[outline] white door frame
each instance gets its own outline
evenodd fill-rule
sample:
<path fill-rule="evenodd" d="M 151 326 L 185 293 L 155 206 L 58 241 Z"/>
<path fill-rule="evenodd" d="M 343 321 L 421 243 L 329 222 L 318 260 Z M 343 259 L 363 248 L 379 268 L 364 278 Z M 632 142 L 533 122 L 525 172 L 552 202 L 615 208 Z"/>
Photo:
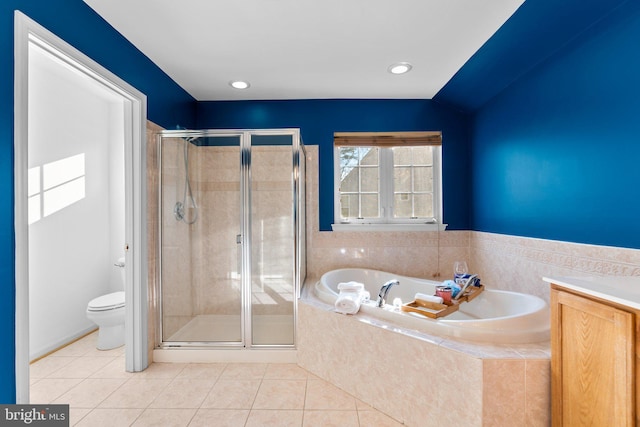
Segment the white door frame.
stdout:
<path fill-rule="evenodd" d="M 121 97 L 125 105 L 125 219 L 126 265 L 132 267 L 126 269 L 125 292 L 126 296 L 125 321 L 125 348 L 126 370 L 131 372 L 144 370 L 148 365 L 147 328 L 147 291 L 146 188 L 146 96 L 112 73 L 19 11 L 15 11 L 14 20 L 14 72 L 14 116 L 15 248 L 16 323 L 15 335 L 16 403 L 29 403 L 29 268 L 27 186 L 28 156 L 28 96 L 29 44 L 35 43 Z"/>

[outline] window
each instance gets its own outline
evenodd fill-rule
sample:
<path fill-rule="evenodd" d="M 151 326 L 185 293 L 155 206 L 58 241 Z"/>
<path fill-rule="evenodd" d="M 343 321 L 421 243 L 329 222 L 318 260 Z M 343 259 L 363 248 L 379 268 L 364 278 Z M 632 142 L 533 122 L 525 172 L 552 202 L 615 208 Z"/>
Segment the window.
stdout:
<path fill-rule="evenodd" d="M 396 229 L 402 225 L 422 229 L 439 229 L 442 224 L 441 201 L 441 132 L 396 132 L 394 133 L 338 133 L 334 134 L 335 184 L 335 214 L 334 229 L 348 228 L 352 225 L 359 230 L 366 224 L 371 228 L 386 228 Z"/>

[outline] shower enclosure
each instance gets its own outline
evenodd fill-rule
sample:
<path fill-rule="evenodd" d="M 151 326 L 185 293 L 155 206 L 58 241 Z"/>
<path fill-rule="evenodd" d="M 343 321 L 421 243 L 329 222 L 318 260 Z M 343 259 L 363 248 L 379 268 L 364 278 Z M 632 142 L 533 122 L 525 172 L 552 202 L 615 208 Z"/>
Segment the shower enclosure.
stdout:
<path fill-rule="evenodd" d="M 160 207 L 160 273 L 158 294 L 157 347 L 236 347 L 240 348 L 273 347 L 294 347 L 297 303 L 301 284 L 305 277 L 305 156 L 298 129 L 242 130 L 165 131 L 159 135 Z"/>

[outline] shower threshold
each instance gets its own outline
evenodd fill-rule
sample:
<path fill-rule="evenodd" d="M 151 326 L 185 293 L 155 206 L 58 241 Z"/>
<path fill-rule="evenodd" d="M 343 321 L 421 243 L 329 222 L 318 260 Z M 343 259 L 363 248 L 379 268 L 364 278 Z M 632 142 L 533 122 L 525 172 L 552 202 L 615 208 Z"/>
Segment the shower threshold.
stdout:
<path fill-rule="evenodd" d="M 216 348 L 216 343 L 241 343 L 240 330 L 240 315 L 197 315 L 163 342 L 169 347 L 154 349 L 152 359 L 156 362 L 181 362 L 185 363 L 232 362 L 296 363 L 296 349 L 290 346 L 294 341 L 293 315 L 253 315 L 253 335 L 260 338 L 258 343 L 254 338 L 254 344 L 272 345 L 277 347 L 264 348 L 260 347 L 246 348 L 241 346 L 221 347 Z M 172 346 L 172 342 L 179 343 L 204 343 L 205 347 L 177 346 Z"/>

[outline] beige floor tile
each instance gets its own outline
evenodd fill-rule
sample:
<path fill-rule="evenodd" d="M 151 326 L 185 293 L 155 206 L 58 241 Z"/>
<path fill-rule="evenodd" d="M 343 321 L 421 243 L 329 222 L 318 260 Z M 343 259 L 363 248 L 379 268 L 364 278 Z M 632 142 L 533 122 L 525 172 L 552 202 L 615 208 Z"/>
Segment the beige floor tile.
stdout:
<path fill-rule="evenodd" d="M 360 427 L 402 427 L 403 424 L 380 412 L 376 410 L 371 411 L 358 411 L 359 423 Z"/>
<path fill-rule="evenodd" d="M 114 358 L 100 357 L 86 357 L 82 356 L 77 358 L 70 363 L 49 375 L 48 378 L 87 378 L 114 360 Z"/>
<path fill-rule="evenodd" d="M 141 372 L 135 374 L 137 378 L 156 379 L 172 379 L 179 375 L 181 371 L 185 368 L 186 364 L 180 363 L 152 363 L 148 368 Z"/>
<path fill-rule="evenodd" d="M 299 410 L 252 410 L 248 417 L 245 427 L 301 427 L 303 419 L 303 411 Z"/>
<path fill-rule="evenodd" d="M 223 363 L 192 363 L 186 365 L 182 371 L 178 374 L 176 378 L 191 378 L 212 380 L 214 381 L 218 379 L 225 368 L 227 364 Z"/>
<path fill-rule="evenodd" d="M 35 403 L 70 403 L 70 425 L 98 427 L 140 426 L 241 427 L 295 426 L 342 427 L 399 427 L 401 424 L 356 398 L 294 364 L 232 363 L 153 364 L 143 373 L 127 373 L 124 368 L 124 348 L 101 353 L 95 348 L 97 335 L 93 334 L 66 349 L 62 356 L 56 353 L 31 365 L 31 396 Z"/>
<path fill-rule="evenodd" d="M 88 352 L 93 349 L 94 349 L 97 342 L 87 337 L 72 343 L 56 351 L 54 355 L 59 357 L 64 356 L 84 356 Z"/>
<path fill-rule="evenodd" d="M 84 408 L 71 408 L 70 406 L 69 421 L 69 427 L 72 427 L 78 424 L 86 415 L 92 411 L 92 409 Z"/>
<path fill-rule="evenodd" d="M 261 384 L 254 403 L 252 409 L 303 409 L 305 401 L 306 380 L 268 380 L 264 379 Z"/>
<path fill-rule="evenodd" d="M 68 404 L 74 408 L 94 408 L 121 386 L 127 380 L 121 379 L 86 379 L 56 399 L 53 403 Z"/>
<path fill-rule="evenodd" d="M 30 378 L 44 378 L 48 376 L 72 362 L 78 358 L 76 357 L 60 357 L 48 356 L 30 365 Z"/>
<path fill-rule="evenodd" d="M 313 410 L 309 411 L 304 411 L 303 427 L 359 427 L 359 423 L 357 411 L 343 411 L 321 410 Z"/>
<path fill-rule="evenodd" d="M 308 379 L 309 373 L 304 369 L 300 367 L 295 364 L 289 364 L 284 363 L 280 364 L 268 364 L 264 377 L 264 379 L 283 379 L 300 380 L 304 380 Z"/>
<path fill-rule="evenodd" d="M 170 380 L 166 379 L 148 379 L 135 377 L 127 381 L 100 404 L 100 408 L 146 408 L 163 390 L 169 384 Z"/>
<path fill-rule="evenodd" d="M 264 377 L 267 366 L 267 363 L 230 363 L 225 368 L 220 377 L 220 379 L 231 380 L 229 379 L 238 380 L 260 380 Z"/>
<path fill-rule="evenodd" d="M 143 411 L 143 409 L 103 409 L 99 408 L 93 410 L 81 419 L 76 425 L 79 427 L 115 427 L 130 426 L 140 415 Z"/>
<path fill-rule="evenodd" d="M 217 409 L 199 409 L 189 425 L 189 427 L 244 427 L 250 410 Z"/>
<path fill-rule="evenodd" d="M 87 351 L 83 356 L 88 357 L 117 357 L 124 356 L 125 351 L 125 347 L 124 345 L 110 350 L 100 350 L 94 346 L 90 347 Z"/>
<path fill-rule="evenodd" d="M 260 380 L 224 380 L 220 379 L 215 384 L 210 392 L 207 396 L 202 404 L 202 408 L 231 409 L 251 409 L 260 384 Z"/>
<path fill-rule="evenodd" d="M 30 386 L 30 391 L 29 402 L 35 404 L 45 404 L 50 403 L 83 381 L 83 379 L 47 379 L 45 378 Z"/>
<path fill-rule="evenodd" d="M 368 411 L 375 410 L 375 409 L 366 403 L 358 399 L 356 399 L 356 409 L 359 411 Z"/>
<path fill-rule="evenodd" d="M 116 358 L 90 376 L 90 378 L 121 378 L 128 379 L 136 375 L 135 373 L 127 372 L 125 369 L 125 359 L 123 356 Z"/>
<path fill-rule="evenodd" d="M 208 380 L 188 379 L 176 378 L 162 391 L 150 405 L 151 408 L 199 408 L 213 386 L 216 380 Z"/>
<path fill-rule="evenodd" d="M 356 410 L 355 398 L 347 393 L 327 382 L 323 380 L 307 380 L 307 387 L 305 405 L 305 410 L 323 409 L 334 410 Z"/>
<path fill-rule="evenodd" d="M 138 427 L 156 427 L 160 426 L 165 427 L 186 427 L 196 413 L 196 409 L 146 409 L 135 421 L 131 426 Z"/>

